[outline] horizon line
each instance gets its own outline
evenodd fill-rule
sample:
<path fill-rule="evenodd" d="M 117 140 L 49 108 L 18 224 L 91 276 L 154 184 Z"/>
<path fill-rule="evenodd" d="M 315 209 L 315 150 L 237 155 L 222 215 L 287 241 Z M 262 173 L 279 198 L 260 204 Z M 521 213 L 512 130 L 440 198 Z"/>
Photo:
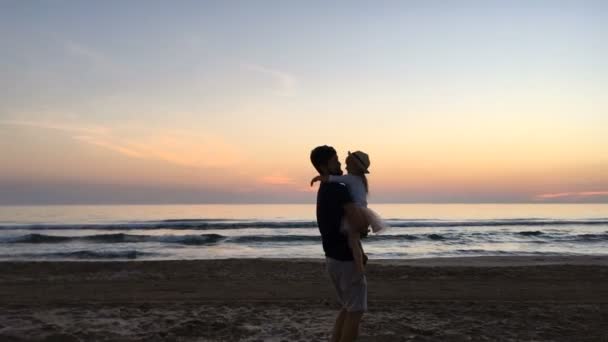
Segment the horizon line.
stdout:
<path fill-rule="evenodd" d="M 0 203 L 0 207 L 36 206 L 124 206 L 152 206 L 175 205 L 316 205 L 316 202 L 178 202 L 156 203 L 119 202 L 113 203 L 104 202 L 96 203 L 85 203 L 66 202 L 64 203 L 59 202 L 55 203 Z M 414 205 L 422 204 L 427 205 L 445 205 L 468 204 L 472 205 L 491 204 L 537 204 L 541 205 L 554 204 L 608 204 L 608 201 L 599 202 L 581 201 L 576 202 L 570 201 L 566 202 L 554 201 L 549 202 L 513 201 L 507 201 L 503 202 L 376 202 L 371 205 L 411 204 Z"/>

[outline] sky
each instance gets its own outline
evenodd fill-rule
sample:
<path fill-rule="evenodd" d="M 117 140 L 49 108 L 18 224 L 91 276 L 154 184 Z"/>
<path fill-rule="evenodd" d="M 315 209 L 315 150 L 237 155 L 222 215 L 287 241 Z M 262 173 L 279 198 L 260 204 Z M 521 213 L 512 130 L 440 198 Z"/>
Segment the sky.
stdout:
<path fill-rule="evenodd" d="M 608 44 L 608 3 L 601 1 L 71 1 L 4 1 L 0 1 L 0 204 L 147 203 L 309 203 L 315 200 L 316 188 L 308 186 L 315 173 L 308 155 L 316 145 L 334 145 L 342 162 L 348 151 L 363 150 L 371 156 L 369 203 L 400 202 L 444 203 L 563 202 L 608 202 Z"/>

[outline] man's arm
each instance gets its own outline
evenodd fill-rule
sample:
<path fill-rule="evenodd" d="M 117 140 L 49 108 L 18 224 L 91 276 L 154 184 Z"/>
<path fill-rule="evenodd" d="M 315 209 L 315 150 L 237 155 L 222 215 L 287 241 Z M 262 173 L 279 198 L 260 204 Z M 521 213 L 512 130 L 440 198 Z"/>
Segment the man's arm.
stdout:
<path fill-rule="evenodd" d="M 345 217 L 348 221 L 352 227 L 359 227 L 365 225 L 366 221 L 364 216 L 359 208 L 352 202 L 347 202 L 344 206 Z"/>
<path fill-rule="evenodd" d="M 312 187 L 314 183 L 318 181 L 325 182 L 338 183 L 342 183 L 349 186 L 353 186 L 355 183 L 361 181 L 359 180 L 358 180 L 357 176 L 349 175 L 344 175 L 340 176 L 336 175 L 320 175 L 313 177 L 310 184 Z"/>
<path fill-rule="evenodd" d="M 361 247 L 359 233 L 350 230 L 348 240 L 349 238 L 349 243 L 353 255 L 355 266 L 355 270 L 359 273 L 364 273 L 364 267 L 363 252 Z"/>
<path fill-rule="evenodd" d="M 364 272 L 364 268 L 363 251 L 360 242 L 360 232 L 356 229 L 348 232 L 348 239 L 353 255 L 355 265 L 357 272 L 362 273 Z M 355 204 L 351 202 L 344 205 L 345 217 L 348 221 L 351 227 L 359 227 L 365 222 L 361 211 L 357 208 Z"/>

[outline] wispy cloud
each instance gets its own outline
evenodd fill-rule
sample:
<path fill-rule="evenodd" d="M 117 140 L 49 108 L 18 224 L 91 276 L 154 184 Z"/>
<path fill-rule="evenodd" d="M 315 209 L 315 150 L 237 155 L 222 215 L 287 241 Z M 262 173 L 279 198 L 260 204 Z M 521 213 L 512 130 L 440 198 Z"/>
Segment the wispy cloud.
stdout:
<path fill-rule="evenodd" d="M 298 82 L 294 76 L 286 72 L 278 70 L 255 64 L 244 63 L 243 66 L 245 69 L 260 73 L 267 76 L 271 77 L 275 84 L 274 94 L 280 96 L 293 96 L 295 95 Z"/>
<path fill-rule="evenodd" d="M 128 72 L 128 69 L 122 68 L 104 53 L 93 47 L 56 34 L 52 35 L 59 46 L 64 50 L 66 55 L 77 59 L 87 64 L 89 67 L 98 72 L 115 74 Z"/>
<path fill-rule="evenodd" d="M 290 177 L 279 174 L 275 174 L 267 176 L 266 176 L 259 178 L 259 182 L 263 184 L 270 185 L 294 185 L 295 181 Z"/>
<path fill-rule="evenodd" d="M 73 136 L 74 139 L 90 144 L 106 148 L 120 153 L 131 157 L 140 158 L 146 158 L 146 155 L 141 152 L 125 146 L 111 142 L 105 139 L 98 137 L 89 136 L 83 135 Z"/>
<path fill-rule="evenodd" d="M 65 123 L 46 121 L 15 120 L 0 120 L 0 125 L 9 125 L 29 127 L 64 131 L 69 132 L 73 132 L 87 134 L 94 134 L 98 135 L 103 134 L 108 134 L 109 130 L 107 127 L 98 125 L 86 125 L 69 123 Z"/>
<path fill-rule="evenodd" d="M 608 191 L 584 191 L 580 192 L 569 192 L 549 193 L 536 195 L 535 198 L 538 200 L 561 199 L 569 198 L 573 199 L 577 199 L 593 197 L 600 196 L 608 196 Z"/>
<path fill-rule="evenodd" d="M 296 179 L 292 177 L 287 176 L 283 173 L 274 173 L 267 176 L 260 177 L 254 182 L 255 186 L 251 189 L 258 190 L 265 188 L 271 187 L 275 189 L 280 189 L 285 192 L 300 193 L 311 193 L 316 192 L 318 188 L 309 186 L 308 182 Z"/>
<path fill-rule="evenodd" d="M 118 133 L 118 129 L 113 129 L 109 127 L 66 123 L 55 123 L 44 121 L 32 121 L 2 120 L 0 125 L 9 125 L 62 131 L 72 138 L 80 142 L 110 150 L 133 158 L 158 160 L 186 167 L 217 168 L 232 166 L 238 163 L 242 158 L 240 150 L 220 137 L 212 134 L 196 133 L 180 130 L 171 130 L 139 132 L 137 137 L 133 136 L 126 137 Z"/>
<path fill-rule="evenodd" d="M 126 147 L 132 149 L 144 155 L 157 159 L 179 165 L 193 167 L 227 167 L 235 165 L 243 158 L 239 148 L 229 143 L 223 138 L 210 133 L 193 133 L 181 130 L 177 131 L 164 131 L 160 133 L 152 133 L 144 137 L 137 139 L 129 139 Z"/>
<path fill-rule="evenodd" d="M 63 44 L 65 49 L 69 54 L 86 59 L 92 62 L 100 64 L 107 64 L 108 62 L 106 57 L 98 51 L 91 48 L 82 44 L 77 43 L 71 40 L 63 40 Z"/>

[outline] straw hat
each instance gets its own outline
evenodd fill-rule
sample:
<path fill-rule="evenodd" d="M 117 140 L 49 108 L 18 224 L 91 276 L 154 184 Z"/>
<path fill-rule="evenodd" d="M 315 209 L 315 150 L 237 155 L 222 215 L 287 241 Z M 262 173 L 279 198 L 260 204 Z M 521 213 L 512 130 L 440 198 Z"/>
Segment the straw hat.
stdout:
<path fill-rule="evenodd" d="M 348 154 L 349 156 L 353 156 L 354 158 L 357 162 L 362 168 L 364 173 L 369 173 L 368 169 L 370 166 L 370 162 L 368 154 L 365 153 L 361 151 L 356 151 L 351 153 L 349 150 Z"/>

